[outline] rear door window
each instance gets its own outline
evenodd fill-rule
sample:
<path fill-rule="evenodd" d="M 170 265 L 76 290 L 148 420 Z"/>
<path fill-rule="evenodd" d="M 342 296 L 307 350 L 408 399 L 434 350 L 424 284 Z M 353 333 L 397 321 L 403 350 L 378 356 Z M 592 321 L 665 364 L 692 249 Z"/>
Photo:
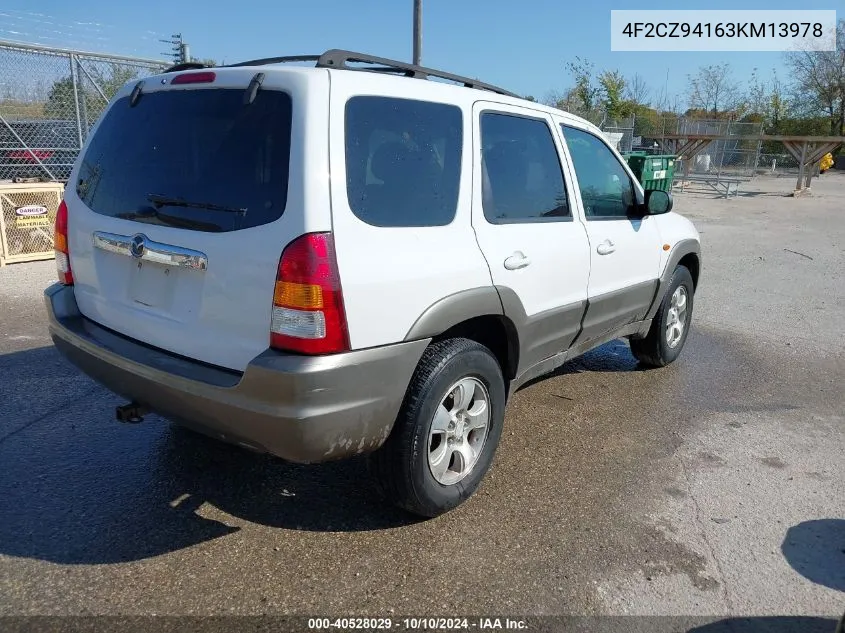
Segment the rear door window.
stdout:
<path fill-rule="evenodd" d="M 572 218 L 560 161 L 551 130 L 544 120 L 493 112 L 484 112 L 480 120 L 482 151 L 482 186 L 484 215 L 489 222 L 498 224 L 536 222 L 571 221 Z"/>
<path fill-rule="evenodd" d="M 389 227 L 443 226 L 451 223 L 456 214 L 462 155 L 462 112 L 457 106 L 395 98 L 362 96 L 350 98 L 346 107 L 346 152 L 347 192 L 349 205 L 357 217 L 371 225 Z"/>
<path fill-rule="evenodd" d="M 243 229 L 270 223 L 281 217 L 286 205 L 289 170 L 292 108 L 290 95 L 279 91 L 261 90 L 252 104 L 244 104 L 243 89 L 202 89 L 163 91 L 143 94 L 133 107 L 127 98 L 118 99 L 105 116 L 82 159 L 76 188 L 78 195 L 94 212 L 109 216 L 188 229 L 217 232 Z"/>

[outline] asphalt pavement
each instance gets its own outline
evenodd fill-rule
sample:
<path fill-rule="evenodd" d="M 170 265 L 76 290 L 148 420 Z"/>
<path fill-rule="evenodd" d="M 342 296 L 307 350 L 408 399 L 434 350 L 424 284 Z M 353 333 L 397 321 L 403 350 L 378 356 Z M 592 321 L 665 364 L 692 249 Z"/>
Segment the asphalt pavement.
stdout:
<path fill-rule="evenodd" d="M 476 614 L 597 614 L 822 617 L 828 623 L 845 609 L 845 342 L 845 174 L 825 174 L 808 199 L 784 197 L 791 187 L 784 179 L 762 179 L 730 201 L 692 192 L 676 196 L 676 209 L 692 218 L 703 235 L 704 266 L 688 344 L 677 364 L 658 370 L 641 370 L 623 341 L 612 342 L 519 391 L 510 402 L 498 458 L 478 494 L 462 507 L 435 520 L 421 521 L 383 504 L 372 492 L 363 459 L 308 467 L 293 465 L 194 435 L 152 415 L 141 425 L 121 425 L 112 420 L 119 399 L 80 374 L 55 352 L 47 335 L 41 292 L 55 277 L 53 261 L 10 265 L 0 270 L 0 615 L 189 614 L 425 615 Z"/>

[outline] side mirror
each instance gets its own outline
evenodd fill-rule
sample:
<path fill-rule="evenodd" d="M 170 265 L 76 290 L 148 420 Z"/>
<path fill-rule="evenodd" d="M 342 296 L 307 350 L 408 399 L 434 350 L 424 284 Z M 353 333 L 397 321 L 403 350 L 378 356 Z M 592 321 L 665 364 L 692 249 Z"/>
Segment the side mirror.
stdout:
<path fill-rule="evenodd" d="M 673 207 L 673 199 L 671 193 L 661 190 L 648 190 L 644 192 L 645 200 L 644 205 L 647 215 L 658 215 L 667 213 L 671 211 Z"/>

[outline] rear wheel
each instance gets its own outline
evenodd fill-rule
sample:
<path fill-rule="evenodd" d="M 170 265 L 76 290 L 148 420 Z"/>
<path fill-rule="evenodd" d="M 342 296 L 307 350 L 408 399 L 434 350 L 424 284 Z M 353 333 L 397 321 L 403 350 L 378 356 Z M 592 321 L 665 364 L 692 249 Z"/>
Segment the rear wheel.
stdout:
<path fill-rule="evenodd" d="M 679 265 L 674 271 L 668 287 L 646 337 L 639 339 L 630 339 L 630 345 L 633 354 L 642 364 L 654 367 L 660 367 L 670 364 L 679 356 L 688 335 L 693 310 L 694 284 L 690 271 L 684 266 Z"/>
<path fill-rule="evenodd" d="M 459 338 L 433 343 L 425 352 L 414 374 L 392 433 L 383 446 L 370 457 L 371 469 L 382 492 L 393 503 L 421 516 L 434 517 L 458 506 L 474 493 L 490 466 L 501 434 L 505 403 L 505 387 L 501 368 L 489 349 L 471 340 Z"/>

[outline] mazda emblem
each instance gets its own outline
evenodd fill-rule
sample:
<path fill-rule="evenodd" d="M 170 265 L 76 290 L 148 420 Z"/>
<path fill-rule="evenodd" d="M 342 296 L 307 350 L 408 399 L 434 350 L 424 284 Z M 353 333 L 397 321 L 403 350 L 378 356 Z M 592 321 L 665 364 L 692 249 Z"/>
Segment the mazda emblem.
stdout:
<path fill-rule="evenodd" d="M 131 242 L 130 249 L 131 255 L 135 258 L 140 258 L 144 255 L 146 238 L 143 234 L 138 234 L 133 237 Z"/>

